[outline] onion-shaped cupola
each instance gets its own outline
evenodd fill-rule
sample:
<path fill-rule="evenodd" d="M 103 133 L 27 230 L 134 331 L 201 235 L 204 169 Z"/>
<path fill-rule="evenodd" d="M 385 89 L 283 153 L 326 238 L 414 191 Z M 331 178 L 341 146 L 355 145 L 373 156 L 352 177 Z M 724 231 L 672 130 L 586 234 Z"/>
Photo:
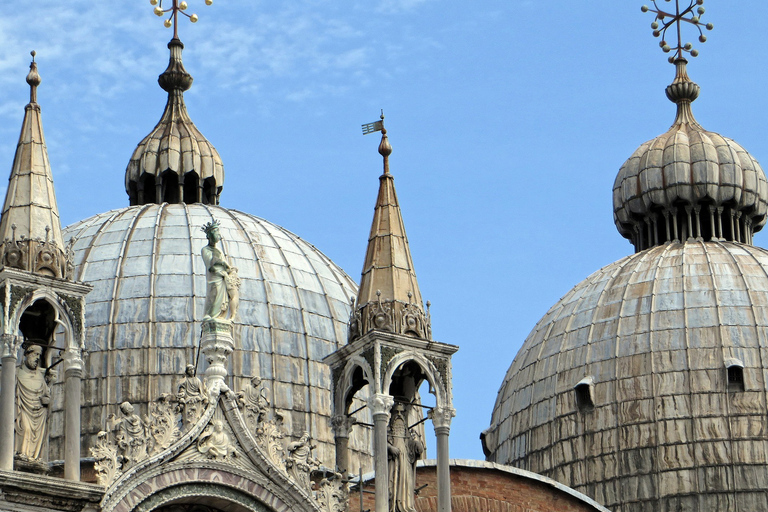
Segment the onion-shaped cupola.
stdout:
<path fill-rule="evenodd" d="M 126 169 L 125 184 L 131 205 L 170 203 L 191 203 L 218 204 L 224 178 L 224 170 L 222 160 L 214 147 L 197 128 L 189 116 L 184 102 L 183 93 L 191 87 L 193 78 L 185 69 L 182 62 L 182 51 L 185 45 L 175 36 L 169 43 L 170 59 L 168 67 L 158 78 L 159 85 L 168 93 L 167 104 L 160 120 L 154 128 L 137 146 Z"/>
<path fill-rule="evenodd" d="M 67 278 L 69 273 L 62 236 L 58 209 L 55 194 L 52 174 L 43 131 L 40 106 L 37 102 L 37 88 L 41 82 L 33 52 L 30 67 L 26 80 L 30 87 L 30 102 L 26 105 L 24 118 L 10 176 L 0 223 L 0 264 L 4 267 L 15 268 L 50 277 Z"/>
<path fill-rule="evenodd" d="M 689 79 L 686 69 L 687 60 L 679 55 L 674 61 L 676 68 L 675 80 L 666 89 L 667 97 L 678 106 L 674 123 L 667 132 L 641 145 L 620 169 L 613 187 L 614 220 L 619 231 L 639 251 L 671 241 L 685 241 L 689 239 L 751 243 L 753 234 L 765 225 L 768 206 L 768 183 L 760 165 L 744 148 L 732 140 L 704 129 L 694 118 L 690 104 L 698 97 L 700 87 Z"/>

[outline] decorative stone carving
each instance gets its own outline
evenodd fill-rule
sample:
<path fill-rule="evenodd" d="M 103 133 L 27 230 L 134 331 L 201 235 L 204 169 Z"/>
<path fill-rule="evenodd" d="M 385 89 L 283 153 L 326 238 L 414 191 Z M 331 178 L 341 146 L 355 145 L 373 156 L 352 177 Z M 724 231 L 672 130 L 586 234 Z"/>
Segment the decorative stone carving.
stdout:
<path fill-rule="evenodd" d="M 40 365 L 40 361 L 43 351 L 40 345 L 29 345 L 24 352 L 24 359 L 17 372 L 16 393 L 15 448 L 19 458 L 23 460 L 40 460 L 48 431 L 48 408 L 50 401 L 50 383 L 56 374 L 46 372 Z"/>
<path fill-rule="evenodd" d="M 182 412 L 185 429 L 195 424 L 202 414 L 209 401 L 208 393 L 205 385 L 195 374 L 195 366 L 190 364 L 186 366 L 185 375 L 179 385 L 176 399 L 179 405 L 179 411 Z"/>
<path fill-rule="evenodd" d="M 451 424 L 452 418 L 455 417 L 456 413 L 455 409 L 449 406 L 438 406 L 428 411 L 428 418 L 432 420 L 435 430 L 444 429 L 449 429 Z"/>
<path fill-rule="evenodd" d="M 42 275 L 60 278 L 64 278 L 67 274 L 67 259 L 63 248 L 54 240 L 50 236 L 51 226 L 45 226 L 45 239 L 39 238 L 27 238 L 23 235 L 16 239 L 16 224 L 11 225 L 12 235 L 10 239 L 5 239 L 0 245 L 0 261 L 3 266 L 24 270 Z"/>
<path fill-rule="evenodd" d="M 204 261 L 207 273 L 207 285 L 206 300 L 204 308 L 204 319 L 234 319 L 239 302 L 239 292 L 240 280 L 237 273 L 237 268 L 231 267 L 223 253 L 216 245 L 221 239 L 218 222 L 214 221 L 204 225 L 202 229 L 208 238 L 208 245 L 202 248 L 202 257 Z"/>
<path fill-rule="evenodd" d="M 225 459 L 236 456 L 235 447 L 231 440 L 229 433 L 225 431 L 223 421 L 219 419 L 214 419 L 205 429 L 198 439 L 197 446 L 198 450 L 209 458 L 214 459 Z"/>
<path fill-rule="evenodd" d="M 178 440 L 181 434 L 176 412 L 178 408 L 174 402 L 174 396 L 169 394 L 163 394 L 158 400 L 149 404 L 149 422 L 147 428 L 152 437 L 152 443 L 148 453 L 155 454 L 165 449 Z M 199 417 L 188 426 L 193 425 Z"/>
<path fill-rule="evenodd" d="M 303 488 L 308 492 L 311 490 L 311 484 L 310 475 L 313 470 L 320 467 L 320 461 L 312 456 L 312 451 L 316 446 L 312 441 L 308 432 L 305 431 L 298 441 L 291 442 L 286 447 L 287 457 L 285 464 L 288 474 Z"/>
<path fill-rule="evenodd" d="M 368 406 L 373 416 L 381 415 L 385 415 L 389 416 L 390 411 L 394 402 L 393 396 L 381 394 L 372 394 L 368 400 Z"/>
<path fill-rule="evenodd" d="M 98 484 L 107 487 L 118 477 L 123 473 L 120 470 L 122 464 L 119 458 L 117 446 L 110 438 L 112 437 L 110 432 L 103 430 L 96 435 L 98 440 L 94 447 L 90 448 L 91 453 L 95 460 L 94 467 L 96 474 Z"/>
<path fill-rule="evenodd" d="M 265 451 L 269 460 L 282 470 L 285 471 L 285 462 L 283 457 L 284 449 L 281 441 L 285 436 L 282 423 L 284 418 L 281 414 L 276 412 L 274 419 L 262 422 L 257 429 L 256 434 L 257 441 Z"/>
<path fill-rule="evenodd" d="M 116 431 L 115 439 L 119 451 L 123 469 L 127 469 L 148 456 L 148 420 L 140 417 L 135 411 L 133 405 L 126 401 L 119 406 L 121 416 L 110 415 L 107 419 L 108 429 L 112 431 Z"/>
<path fill-rule="evenodd" d="M 320 481 L 315 496 L 315 500 L 320 508 L 326 512 L 345 512 L 348 508 L 348 488 L 346 483 L 340 473 L 333 473 L 332 475 Z"/>
<path fill-rule="evenodd" d="M 389 463 L 389 512 L 416 512 L 415 505 L 415 477 L 416 463 L 425 449 L 424 443 L 407 425 L 408 412 L 404 404 L 396 404 L 393 409 L 388 431 L 387 448 Z"/>
<path fill-rule="evenodd" d="M 243 412 L 246 423 L 252 432 L 256 432 L 259 425 L 266 417 L 270 403 L 266 395 L 268 390 L 261 385 L 261 378 L 255 376 L 250 379 L 250 386 L 242 390 L 237 393 L 238 403 Z"/>
<path fill-rule="evenodd" d="M 335 437 L 349 438 L 352 427 L 357 422 L 355 417 L 344 414 L 339 415 L 334 415 L 331 420 L 332 431 L 333 431 Z"/>
<path fill-rule="evenodd" d="M 412 336 L 424 339 L 431 339 L 431 321 L 429 311 L 425 314 L 421 306 L 411 302 L 407 303 L 393 300 L 381 300 L 378 290 L 376 299 L 352 311 L 349 322 L 349 341 L 351 342 L 373 330 L 377 330 Z"/>

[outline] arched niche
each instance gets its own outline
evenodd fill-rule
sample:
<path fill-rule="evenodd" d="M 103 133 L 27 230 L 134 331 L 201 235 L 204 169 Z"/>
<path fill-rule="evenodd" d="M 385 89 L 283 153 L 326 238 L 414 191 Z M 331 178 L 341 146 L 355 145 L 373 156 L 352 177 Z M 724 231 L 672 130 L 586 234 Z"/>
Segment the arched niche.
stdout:
<path fill-rule="evenodd" d="M 444 379 L 431 361 L 420 354 L 413 352 L 403 352 L 392 358 L 388 364 L 382 380 L 382 390 L 395 398 L 409 401 L 413 400 L 424 379 L 430 384 L 430 393 L 434 394 L 437 407 L 449 406 L 450 402 Z"/>

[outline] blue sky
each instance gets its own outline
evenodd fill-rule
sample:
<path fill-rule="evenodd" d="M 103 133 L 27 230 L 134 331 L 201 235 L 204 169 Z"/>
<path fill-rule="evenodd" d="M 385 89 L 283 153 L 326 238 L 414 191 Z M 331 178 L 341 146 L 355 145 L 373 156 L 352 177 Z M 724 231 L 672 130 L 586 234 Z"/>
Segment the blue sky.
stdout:
<path fill-rule="evenodd" d="M 191 118 L 221 154 L 227 171 L 221 205 L 264 217 L 304 237 L 359 280 L 381 167 L 377 135 L 362 136 L 359 125 L 376 120 L 383 107 L 393 152 L 391 162 L 422 294 L 432 305 L 434 339 L 462 347 L 454 357 L 454 401 L 458 413 L 451 431 L 452 457 L 483 459 L 478 436 L 488 425 L 499 384 L 520 345 L 541 315 L 573 286 L 599 268 L 631 253 L 633 248 L 617 232 L 612 222 L 611 187 L 620 166 L 641 143 L 669 129 L 675 110 L 663 93 L 675 74 L 651 34 L 652 15 L 640 12 L 642 2 L 607 0 L 574 5 L 550 1 L 383 0 L 372 2 L 317 0 L 217 0 L 208 8 L 202 0 L 187 0 L 200 22 L 180 24 L 185 66 L 196 80 L 185 97 Z M 128 204 L 122 175 L 134 148 L 158 121 L 166 99 L 155 78 L 166 68 L 170 35 L 148 2 L 8 1 L 0 6 L 0 162 L 9 172 L 28 93 L 25 78 L 31 49 L 35 49 L 43 82 L 38 95 L 63 225 Z M 716 24 L 706 44 L 696 43 L 696 32 L 684 33 L 702 53 L 687 68 L 703 91 L 692 108 L 703 127 L 735 139 L 759 160 L 768 160 L 765 81 L 768 3 L 751 1 L 728 4 L 708 0 L 702 21 Z"/>

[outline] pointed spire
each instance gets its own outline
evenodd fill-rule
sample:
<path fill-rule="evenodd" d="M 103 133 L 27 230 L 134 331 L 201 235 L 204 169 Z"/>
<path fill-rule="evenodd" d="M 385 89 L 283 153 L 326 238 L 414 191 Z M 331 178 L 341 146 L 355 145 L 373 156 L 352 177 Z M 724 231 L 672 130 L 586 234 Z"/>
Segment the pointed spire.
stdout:
<path fill-rule="evenodd" d="M 193 79 L 184 67 L 182 60 L 183 43 L 175 37 L 168 44 L 170 55 L 168 67 L 158 78 L 158 83 L 168 94 L 168 100 L 160 120 L 151 132 L 138 144 L 126 169 L 125 184 L 131 205 L 155 203 L 193 203 L 218 204 L 224 178 L 224 170 L 222 160 L 214 147 L 197 128 L 188 114 L 182 93 L 191 87 Z"/>
<path fill-rule="evenodd" d="M 30 86 L 30 102 L 25 108 L 25 114 L 10 177 L 0 223 L 0 263 L 5 267 L 17 268 L 42 275 L 57 277 L 67 277 L 68 271 L 52 175 L 43 132 L 40 107 L 37 103 L 37 88 L 41 82 L 34 59 L 36 54 L 33 50 L 27 82 Z"/>
<path fill-rule="evenodd" d="M 349 342 L 373 330 L 380 330 L 404 334 L 431 340 L 431 330 L 428 317 L 425 313 L 399 205 L 394 185 L 394 179 L 389 170 L 388 158 L 392 151 L 383 122 L 383 113 L 380 124 L 376 123 L 376 131 L 381 130 L 382 137 L 378 152 L 383 156 L 384 172 L 379 178 L 380 184 L 358 294 L 350 327 Z"/>

